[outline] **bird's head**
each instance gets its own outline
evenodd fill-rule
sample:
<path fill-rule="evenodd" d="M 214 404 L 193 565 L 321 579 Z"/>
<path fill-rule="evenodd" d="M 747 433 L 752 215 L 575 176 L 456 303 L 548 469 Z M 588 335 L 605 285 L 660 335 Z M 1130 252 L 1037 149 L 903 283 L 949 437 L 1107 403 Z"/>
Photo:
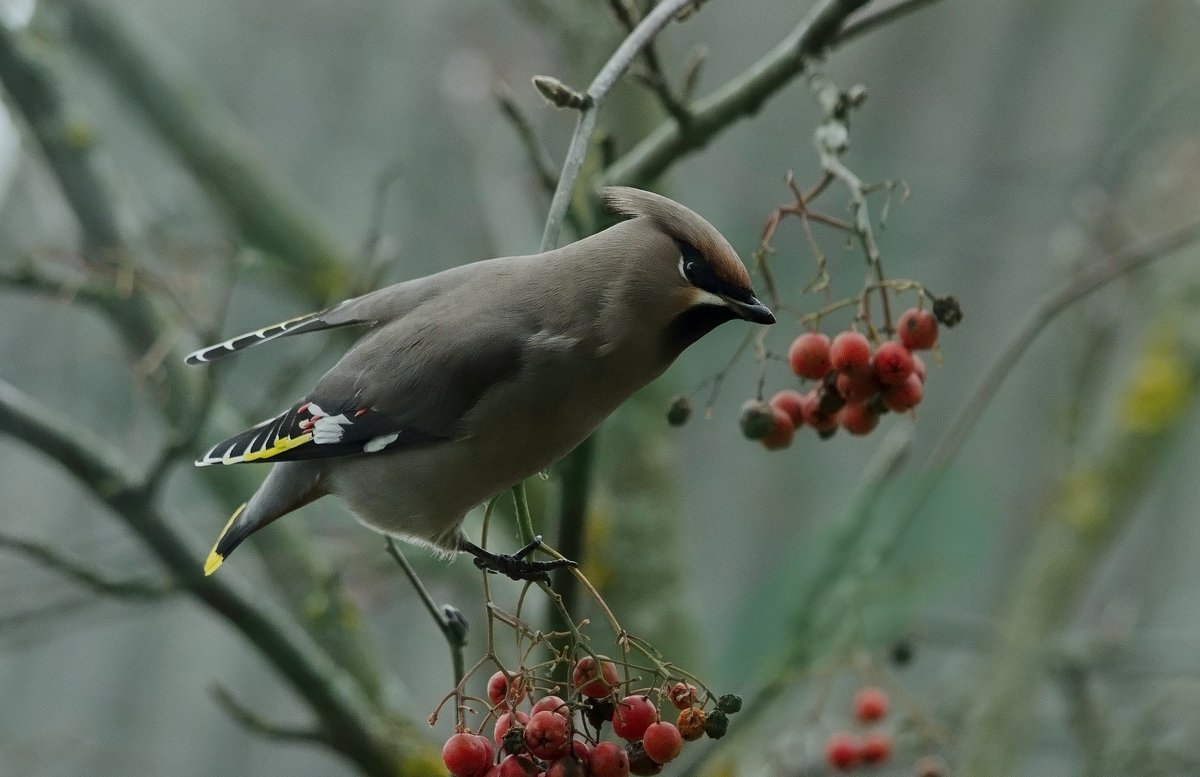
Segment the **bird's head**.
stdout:
<path fill-rule="evenodd" d="M 681 350 L 727 320 L 741 319 L 760 324 L 775 324 L 774 314 L 754 295 L 746 268 L 736 252 L 722 234 L 705 219 L 679 203 L 651 192 L 625 187 L 608 187 L 602 191 L 606 204 L 612 211 L 644 220 L 652 230 L 667 237 L 669 241 L 661 241 L 662 249 L 651 252 L 646 281 L 664 292 L 670 324 L 669 334 Z"/>

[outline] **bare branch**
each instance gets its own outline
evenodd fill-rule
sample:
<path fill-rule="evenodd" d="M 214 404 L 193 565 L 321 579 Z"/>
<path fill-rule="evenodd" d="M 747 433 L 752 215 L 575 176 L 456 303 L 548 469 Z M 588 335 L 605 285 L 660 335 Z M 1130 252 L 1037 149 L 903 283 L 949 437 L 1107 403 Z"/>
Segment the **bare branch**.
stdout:
<path fill-rule="evenodd" d="M 204 577 L 197 561 L 198 553 L 153 506 L 128 472 L 126 464 L 104 442 L 73 425 L 6 382 L 0 380 L 0 434 L 7 434 L 45 453 L 74 474 L 93 495 L 111 509 L 176 577 L 177 583 L 238 629 L 322 719 L 331 745 L 369 774 L 394 775 L 398 765 L 427 747 L 416 735 L 401 736 L 383 717 L 352 676 L 331 661 L 328 656 L 299 633 L 295 633 L 220 580 Z"/>
<path fill-rule="evenodd" d="M 323 305 L 333 292 L 342 291 L 348 279 L 346 267 L 334 242 L 314 226 L 320 221 L 298 204 L 288 188 L 262 167 L 251 141 L 215 100 L 204 99 L 205 90 L 187 75 L 187 71 L 161 43 L 161 38 L 140 32 L 142 21 L 120 11 L 116 4 L 71 0 L 59 0 L 50 4 L 65 14 L 70 39 L 99 65 L 101 70 L 138 109 L 217 204 L 229 214 L 245 241 L 281 262 L 294 288 L 299 288 L 313 302 Z"/>
<path fill-rule="evenodd" d="M 839 31 L 849 15 L 865 5 L 868 0 L 818 0 L 799 24 L 783 41 L 741 74 L 692 106 L 691 119 L 685 127 L 672 120 L 664 122 L 609 168 L 603 176 L 603 185 L 643 185 L 659 176 L 680 157 L 699 149 L 734 122 L 756 113 L 766 100 L 806 69 L 811 58 L 818 56 L 827 48 L 841 42 Z M 908 0 L 915 8 L 934 0 Z M 879 24 L 872 24 L 861 31 L 873 29 Z M 900 14 L 896 10 L 889 19 Z"/>
<path fill-rule="evenodd" d="M 451 653 L 455 685 L 460 684 L 463 680 L 465 669 L 464 648 L 466 644 L 466 622 L 456 608 L 448 606 L 439 609 L 428 590 L 424 585 L 405 556 L 397 540 L 390 536 L 386 539 L 388 552 L 400 566 L 432 618 L 448 643 Z M 451 618 L 452 613 L 457 616 Z"/>
<path fill-rule="evenodd" d="M 248 730 L 270 740 L 290 742 L 302 742 L 325 745 L 330 744 L 325 733 L 318 728 L 285 725 L 266 720 L 239 703 L 228 689 L 218 684 L 210 689 L 215 701 L 228 715 Z"/>
<path fill-rule="evenodd" d="M 22 555 L 76 583 L 98 594 L 127 599 L 158 601 L 176 591 L 176 587 L 172 582 L 141 579 L 113 580 L 101 572 L 69 558 L 50 545 L 12 536 L 5 533 L 0 533 L 0 547 Z"/>
<path fill-rule="evenodd" d="M 608 92 L 635 57 L 681 9 L 691 4 L 695 0 L 665 0 L 651 11 L 624 40 L 595 77 L 586 91 L 591 103 L 582 109 L 569 145 L 548 215 L 541 243 L 541 251 L 550 250 L 557 245 L 563 221 L 568 209 L 575 183 L 583 164 L 595 124 L 598 110 Z"/>

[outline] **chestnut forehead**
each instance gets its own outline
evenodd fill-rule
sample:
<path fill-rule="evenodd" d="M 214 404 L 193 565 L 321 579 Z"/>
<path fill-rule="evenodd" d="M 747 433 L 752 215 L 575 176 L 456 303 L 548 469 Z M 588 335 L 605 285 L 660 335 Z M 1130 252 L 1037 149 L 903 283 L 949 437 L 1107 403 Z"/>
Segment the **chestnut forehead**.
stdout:
<path fill-rule="evenodd" d="M 748 289 L 751 285 L 749 276 L 742 262 L 729 246 L 722 241 L 704 239 L 692 243 L 709 264 L 713 272 L 721 281 L 737 288 Z"/>

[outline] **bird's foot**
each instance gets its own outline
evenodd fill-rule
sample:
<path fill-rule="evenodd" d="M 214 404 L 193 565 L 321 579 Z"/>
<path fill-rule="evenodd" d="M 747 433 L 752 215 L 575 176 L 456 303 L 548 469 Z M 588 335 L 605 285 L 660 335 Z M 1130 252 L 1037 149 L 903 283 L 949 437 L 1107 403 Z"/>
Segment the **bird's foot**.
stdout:
<path fill-rule="evenodd" d="M 576 562 L 566 559 L 558 559 L 550 561 L 533 561 L 526 558 L 542 545 L 542 539 L 539 535 L 531 542 L 513 554 L 496 554 L 467 542 L 463 549 L 475 556 L 474 563 L 476 567 L 487 572 L 500 573 L 514 580 L 549 583 L 549 571 L 560 568 L 576 566 Z"/>

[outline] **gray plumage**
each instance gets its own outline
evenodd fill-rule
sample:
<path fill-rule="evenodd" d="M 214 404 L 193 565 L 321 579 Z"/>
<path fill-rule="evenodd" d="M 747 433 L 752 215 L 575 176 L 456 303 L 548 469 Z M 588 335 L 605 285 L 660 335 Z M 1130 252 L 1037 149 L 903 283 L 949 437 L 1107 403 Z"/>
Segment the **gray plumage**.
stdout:
<path fill-rule="evenodd" d="M 485 260 L 382 289 L 314 314 L 252 333 L 197 352 L 188 361 L 197 364 L 285 335 L 351 325 L 371 327 L 304 399 L 290 410 L 212 448 L 196 464 L 276 461 L 262 486 L 228 524 L 205 566 L 210 574 L 248 534 L 318 497 L 336 493 L 360 520 L 376 530 L 449 553 L 472 549 L 459 527 L 469 509 L 560 459 L 582 441 L 628 397 L 662 373 L 687 346 L 721 323 L 736 317 L 771 324 L 771 314 L 753 295 L 744 265 L 720 233 L 695 213 L 664 197 L 633 189 L 613 188 L 604 192 L 611 208 L 632 218 L 576 243 L 542 254 Z"/>

